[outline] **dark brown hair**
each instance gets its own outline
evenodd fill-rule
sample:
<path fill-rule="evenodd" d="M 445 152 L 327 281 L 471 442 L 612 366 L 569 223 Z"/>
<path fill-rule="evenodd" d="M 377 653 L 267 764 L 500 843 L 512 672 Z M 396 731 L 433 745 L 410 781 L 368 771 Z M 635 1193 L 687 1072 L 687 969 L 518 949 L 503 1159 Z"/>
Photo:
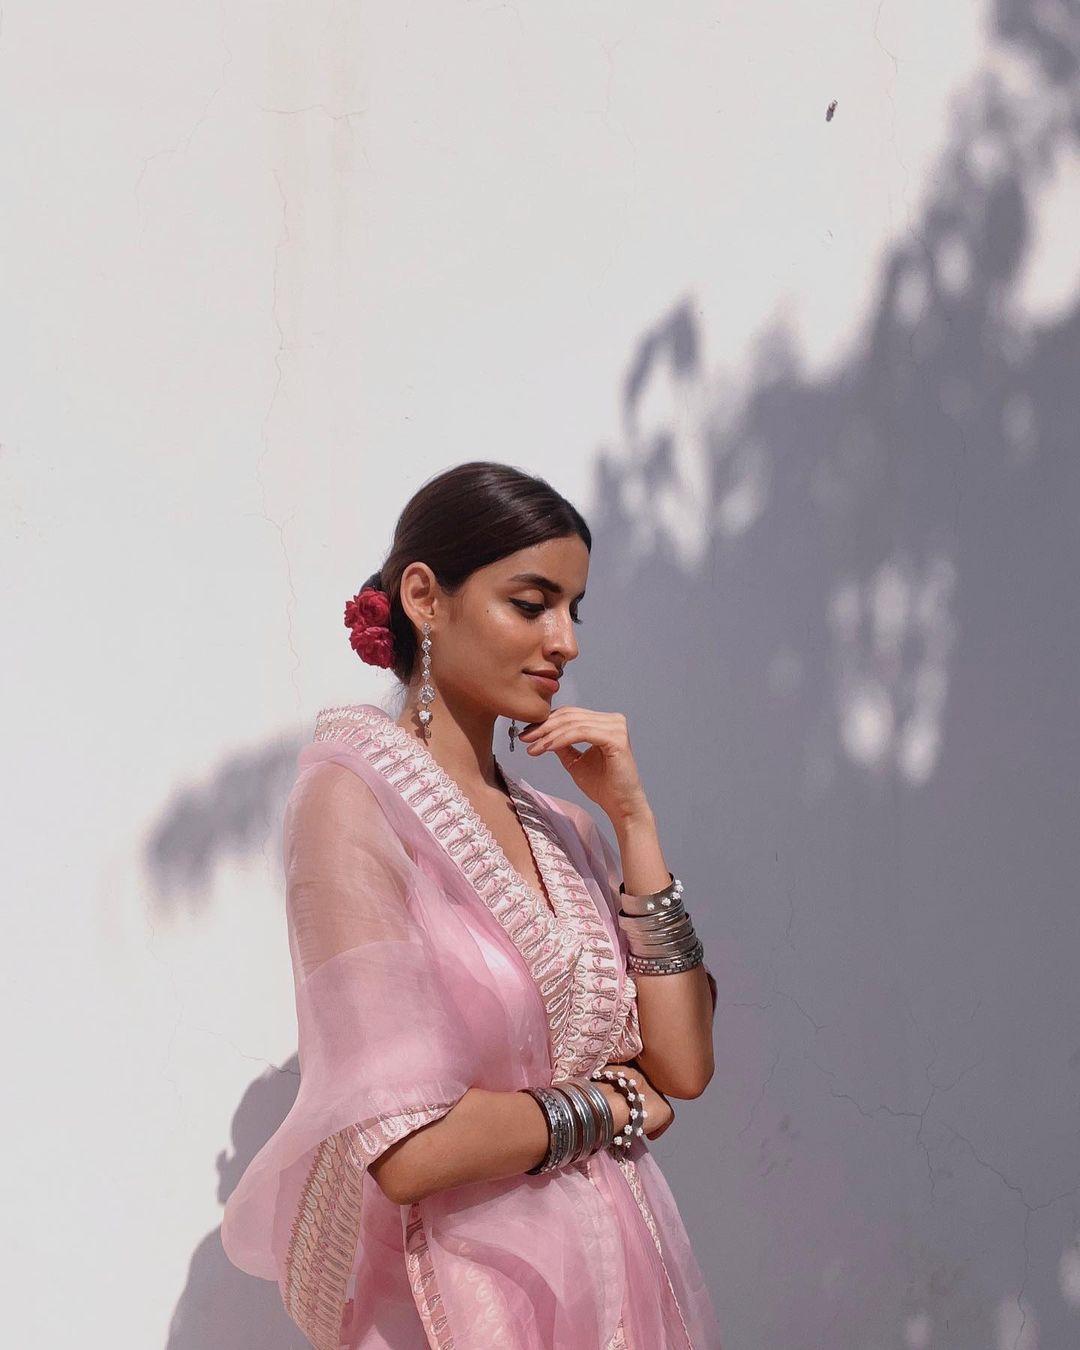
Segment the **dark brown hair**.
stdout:
<path fill-rule="evenodd" d="M 417 635 L 400 602 L 400 579 L 409 562 L 425 562 L 447 594 L 456 594 L 471 573 L 519 549 L 572 534 L 578 535 L 591 552 L 592 532 L 576 508 L 545 481 L 506 464 L 472 460 L 445 471 L 425 483 L 413 496 L 398 518 L 390 551 L 381 568 L 361 584 L 385 590 L 391 601 L 390 628 L 394 638 L 395 658 L 392 671 L 403 684 L 410 682 L 418 650 Z"/>

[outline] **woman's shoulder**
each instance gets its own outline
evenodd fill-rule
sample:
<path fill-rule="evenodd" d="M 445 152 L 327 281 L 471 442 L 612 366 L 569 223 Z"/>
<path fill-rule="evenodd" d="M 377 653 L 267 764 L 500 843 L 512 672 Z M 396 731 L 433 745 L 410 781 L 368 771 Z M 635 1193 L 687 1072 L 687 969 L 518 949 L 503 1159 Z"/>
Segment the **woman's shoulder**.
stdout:
<path fill-rule="evenodd" d="M 380 721 L 388 720 L 384 711 L 372 705 L 364 703 L 346 704 L 331 703 L 317 709 L 311 741 L 343 741 L 349 744 Z"/>
<path fill-rule="evenodd" d="M 308 761 L 300 768 L 289 794 L 287 806 L 291 819 L 297 824 L 318 824 L 322 826 L 348 826 L 354 829 L 359 825 L 375 823 L 380 813 L 376 796 L 367 782 L 349 767 L 331 758 Z"/>
<path fill-rule="evenodd" d="M 373 734 L 386 720 L 386 714 L 369 704 L 328 704 L 317 711 L 311 738 L 301 746 L 297 760 L 297 776 L 294 791 L 313 797 L 334 798 L 352 812 L 374 813 L 380 795 L 374 786 L 379 780 L 378 772 L 370 765 L 366 747 Z"/>

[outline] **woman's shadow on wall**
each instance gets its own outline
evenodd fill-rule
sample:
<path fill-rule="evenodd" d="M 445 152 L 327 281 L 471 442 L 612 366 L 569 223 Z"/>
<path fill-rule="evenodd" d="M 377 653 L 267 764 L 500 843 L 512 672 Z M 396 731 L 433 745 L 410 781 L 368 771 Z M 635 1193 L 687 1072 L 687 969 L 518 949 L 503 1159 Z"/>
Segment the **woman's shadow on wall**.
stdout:
<path fill-rule="evenodd" d="M 192 1254 L 184 1289 L 171 1319 L 167 1350 L 309 1350 L 309 1341 L 286 1315 L 276 1283 L 247 1276 L 229 1261 L 221 1245 L 220 1228 L 207 1235 Z M 217 1157 L 218 1182 L 217 1199 L 223 1205 L 253 1157 L 283 1121 L 295 1100 L 299 1082 L 299 1062 L 294 1054 L 280 1069 L 267 1070 L 248 1087 L 232 1120 L 231 1150 L 222 1150 Z"/>
<path fill-rule="evenodd" d="M 235 753 L 217 766 L 207 783 L 176 792 L 151 835 L 145 861 L 153 881 L 152 902 L 158 910 L 211 903 L 215 868 L 226 860 L 258 856 L 264 851 L 274 858 L 281 878 L 280 822 L 285 799 L 294 778 L 300 741 L 284 738 L 249 753 Z M 310 1344 L 286 1314 L 276 1283 L 251 1277 L 233 1265 L 224 1253 L 218 1227 L 200 1243 L 191 1256 L 184 1288 L 170 1322 L 167 1350 L 304 1350 Z M 279 1067 L 271 1065 L 248 1086 L 231 1120 L 231 1147 L 217 1154 L 217 1201 L 223 1206 L 252 1159 L 289 1113 L 299 1087 L 299 1061 L 295 1054 Z"/>

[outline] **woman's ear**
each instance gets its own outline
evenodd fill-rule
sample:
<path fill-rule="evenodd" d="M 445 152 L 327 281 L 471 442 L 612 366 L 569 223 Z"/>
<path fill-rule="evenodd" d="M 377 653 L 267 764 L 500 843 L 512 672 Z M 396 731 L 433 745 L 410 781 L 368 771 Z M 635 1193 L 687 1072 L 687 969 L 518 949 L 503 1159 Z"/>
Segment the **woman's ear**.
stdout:
<path fill-rule="evenodd" d="M 435 624 L 439 586 L 431 568 L 423 562 L 415 561 L 408 564 L 402 574 L 399 586 L 400 603 L 406 615 L 416 628 L 420 629 L 425 621 Z"/>

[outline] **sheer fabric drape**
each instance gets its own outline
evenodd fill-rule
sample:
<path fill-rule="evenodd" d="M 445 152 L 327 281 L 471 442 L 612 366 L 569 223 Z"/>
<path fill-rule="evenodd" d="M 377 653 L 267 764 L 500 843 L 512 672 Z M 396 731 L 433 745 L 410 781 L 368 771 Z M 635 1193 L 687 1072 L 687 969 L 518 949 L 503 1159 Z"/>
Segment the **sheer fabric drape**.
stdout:
<path fill-rule="evenodd" d="M 368 1171 L 389 1145 L 444 1115 L 472 1085 L 505 1092 L 552 1081 L 551 993 L 537 971 L 563 972 L 582 959 L 580 933 L 542 927 L 507 880 L 450 788 L 408 748 L 391 771 L 363 737 L 349 743 L 333 730 L 304 748 L 284 816 L 285 908 L 294 979 L 301 1081 L 296 1101 L 285 1120 L 251 1162 L 226 1205 L 221 1238 L 230 1261 L 249 1273 L 278 1283 L 286 1310 L 318 1350 L 425 1350 L 508 1345 L 517 1350 L 607 1350 L 623 1318 L 635 1349 L 720 1347 L 705 1288 L 670 1190 L 641 1140 L 623 1166 L 608 1152 L 562 1171 L 451 1188 L 407 1207 L 390 1203 Z M 612 852 L 586 812 L 529 790 L 545 821 L 544 846 L 586 887 L 620 956 L 611 883 Z M 628 1033 L 612 1023 L 608 1043 L 595 1042 L 600 1063 Z M 373 708 L 366 716 L 392 750 L 397 737 Z"/>

